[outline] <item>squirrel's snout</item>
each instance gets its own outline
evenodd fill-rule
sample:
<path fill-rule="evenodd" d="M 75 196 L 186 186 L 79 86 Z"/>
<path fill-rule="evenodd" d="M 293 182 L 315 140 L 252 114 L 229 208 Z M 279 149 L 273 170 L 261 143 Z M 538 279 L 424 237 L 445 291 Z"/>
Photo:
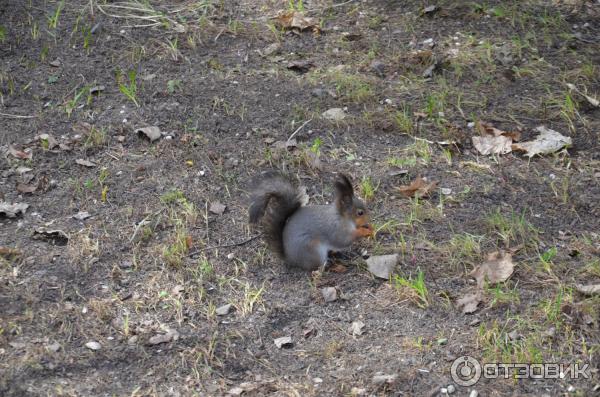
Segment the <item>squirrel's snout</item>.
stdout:
<path fill-rule="evenodd" d="M 375 233 L 374 229 L 371 224 L 365 224 L 358 227 L 357 230 L 359 237 L 374 237 Z"/>

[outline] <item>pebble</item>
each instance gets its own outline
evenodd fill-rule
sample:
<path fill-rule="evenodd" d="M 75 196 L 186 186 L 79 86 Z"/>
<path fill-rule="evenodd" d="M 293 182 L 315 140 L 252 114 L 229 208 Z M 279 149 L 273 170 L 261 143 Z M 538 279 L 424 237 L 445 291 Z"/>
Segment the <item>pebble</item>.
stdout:
<path fill-rule="evenodd" d="M 92 350 L 96 351 L 101 349 L 101 344 L 95 341 L 90 341 L 85 344 L 85 347 L 91 350 Z"/>
<path fill-rule="evenodd" d="M 454 385 L 450 384 L 449 386 L 448 384 L 447 390 L 448 394 L 451 394 L 455 392 L 456 390 Z"/>
<path fill-rule="evenodd" d="M 469 395 L 469 397 L 478 397 L 479 394 L 477 390 L 472 390 Z"/>

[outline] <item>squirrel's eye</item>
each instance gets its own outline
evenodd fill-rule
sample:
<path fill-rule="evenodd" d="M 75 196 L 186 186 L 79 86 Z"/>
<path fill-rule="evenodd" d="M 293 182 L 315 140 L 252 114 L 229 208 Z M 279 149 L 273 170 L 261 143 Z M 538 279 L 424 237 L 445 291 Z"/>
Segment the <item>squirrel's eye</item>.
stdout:
<path fill-rule="evenodd" d="M 363 216 L 364 214 L 364 210 L 360 209 L 357 210 L 357 215 L 359 216 Z"/>

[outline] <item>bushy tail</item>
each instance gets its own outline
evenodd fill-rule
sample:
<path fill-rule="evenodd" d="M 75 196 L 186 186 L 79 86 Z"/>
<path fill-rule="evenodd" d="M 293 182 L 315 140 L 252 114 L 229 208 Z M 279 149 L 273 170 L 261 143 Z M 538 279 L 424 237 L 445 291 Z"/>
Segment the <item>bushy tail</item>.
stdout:
<path fill-rule="evenodd" d="M 249 220 L 251 224 L 257 224 L 262 220 L 262 226 L 266 242 L 273 251 L 282 258 L 285 258 L 283 242 L 283 230 L 287 220 L 301 205 L 301 201 L 298 194 L 298 190 L 294 187 L 288 179 L 277 173 L 269 173 L 261 176 L 255 184 L 251 191 L 251 201 L 249 209 Z"/>

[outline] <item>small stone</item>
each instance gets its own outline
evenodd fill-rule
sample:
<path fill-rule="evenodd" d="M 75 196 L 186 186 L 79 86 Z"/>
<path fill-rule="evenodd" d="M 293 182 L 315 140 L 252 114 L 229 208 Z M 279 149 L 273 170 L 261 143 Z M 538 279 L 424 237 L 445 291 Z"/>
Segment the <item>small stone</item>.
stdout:
<path fill-rule="evenodd" d="M 577 390 L 576 389 L 573 385 L 569 385 L 567 389 L 567 390 L 569 393 L 573 393 Z"/>
<path fill-rule="evenodd" d="M 138 336 L 136 335 L 134 335 L 130 337 L 127 342 L 130 345 L 134 345 L 136 344 L 138 340 Z"/>
<path fill-rule="evenodd" d="M 79 220 L 84 220 L 90 217 L 91 217 L 90 213 L 86 211 L 81 211 L 74 215 L 73 214 L 73 218 Z"/>
<path fill-rule="evenodd" d="M 450 384 L 449 386 L 448 384 L 447 390 L 448 394 L 453 394 L 456 390 L 454 385 Z"/>
<path fill-rule="evenodd" d="M 395 382 L 398 376 L 394 374 L 390 374 L 392 375 L 378 373 L 374 377 L 373 375 L 372 381 L 375 385 L 392 384 Z"/>
<path fill-rule="evenodd" d="M 371 70 L 373 70 L 378 77 L 384 78 L 385 76 L 385 65 L 382 61 L 378 60 L 373 60 L 370 65 Z"/>
<path fill-rule="evenodd" d="M 165 343 L 179 339 L 179 333 L 174 329 L 168 329 L 166 333 L 164 334 L 158 334 L 152 337 L 148 340 L 148 344 L 151 345 L 155 345 Z"/>
<path fill-rule="evenodd" d="M 398 259 L 398 255 L 396 254 L 388 255 L 372 256 L 366 260 L 369 271 L 375 276 L 384 279 L 389 279 L 397 263 Z"/>
<path fill-rule="evenodd" d="M 441 388 L 440 389 L 440 393 L 443 395 L 447 395 L 448 393 L 448 392 L 447 388 L 443 387 Z"/>
<path fill-rule="evenodd" d="M 293 346 L 292 338 L 289 336 L 285 336 L 287 337 L 282 337 L 274 339 L 274 343 L 279 349 L 284 348 L 288 348 Z"/>
<path fill-rule="evenodd" d="M 336 301 L 338 297 L 336 288 L 334 287 L 326 287 L 322 289 L 321 288 L 321 293 L 326 303 L 327 302 L 331 302 Z"/>
<path fill-rule="evenodd" d="M 101 344 L 95 341 L 90 341 L 85 344 L 85 347 L 91 350 L 96 351 L 101 349 Z"/>
<path fill-rule="evenodd" d="M 366 389 L 362 388 L 353 387 L 350 392 L 350 395 L 355 396 L 363 396 L 367 394 L 367 393 Z"/>
<path fill-rule="evenodd" d="M 469 395 L 469 397 L 478 397 L 479 394 L 477 390 L 472 390 Z"/>
<path fill-rule="evenodd" d="M 322 113 L 322 117 L 328 120 L 336 121 L 340 121 L 344 119 L 346 116 L 346 114 L 342 108 L 332 108 Z"/>
<path fill-rule="evenodd" d="M 316 378 L 313 378 L 313 382 L 317 384 L 319 384 L 323 382 L 323 379 L 318 377 L 314 377 Z"/>
<path fill-rule="evenodd" d="M 448 341 L 447 338 L 441 338 L 437 340 L 438 345 L 443 346 L 441 345 L 446 345 Z"/>
<path fill-rule="evenodd" d="M 232 304 L 226 304 L 216 308 L 215 312 L 217 316 L 224 316 L 228 314 L 229 314 L 230 310 L 231 310 Z"/>
<path fill-rule="evenodd" d="M 442 194 L 445 195 L 450 195 L 452 193 L 452 189 L 450 188 L 442 188 L 440 189 Z"/>
<path fill-rule="evenodd" d="M 49 351 L 56 352 L 59 350 L 60 350 L 61 346 L 58 342 L 54 342 L 54 343 L 47 345 L 46 347 Z"/>
<path fill-rule="evenodd" d="M 350 331 L 353 336 L 359 336 L 363 334 L 365 325 L 362 321 L 358 320 L 353 322 L 350 328 Z"/>

